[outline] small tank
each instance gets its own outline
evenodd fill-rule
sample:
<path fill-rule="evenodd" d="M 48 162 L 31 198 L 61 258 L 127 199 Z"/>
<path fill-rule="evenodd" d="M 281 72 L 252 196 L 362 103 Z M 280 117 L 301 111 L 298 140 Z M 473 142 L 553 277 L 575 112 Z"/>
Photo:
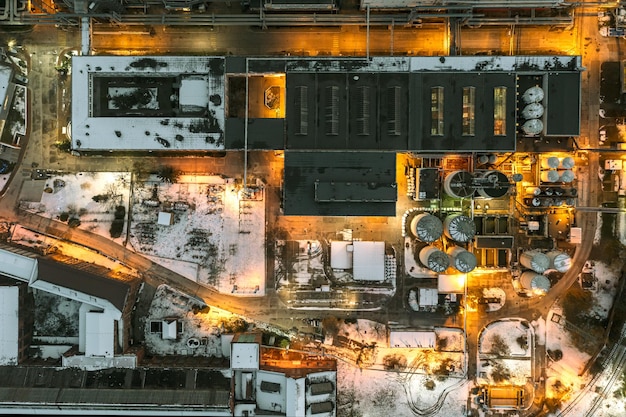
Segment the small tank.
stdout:
<path fill-rule="evenodd" d="M 476 227 L 474 221 L 470 218 L 461 214 L 450 214 L 444 220 L 444 232 L 447 237 L 459 243 L 465 243 L 470 241 L 474 236 L 476 232 Z"/>
<path fill-rule="evenodd" d="M 538 103 L 542 101 L 544 97 L 544 93 L 542 88 L 538 86 L 534 86 L 529 88 L 523 93 L 522 98 L 525 104 Z"/>
<path fill-rule="evenodd" d="M 549 169 L 551 170 L 545 170 L 541 172 L 541 181 L 544 182 L 548 182 L 550 183 L 559 181 L 560 177 L 559 172 L 553 169 Z"/>
<path fill-rule="evenodd" d="M 521 114 L 524 119 L 536 119 L 540 118 L 543 114 L 544 113 L 544 109 L 542 105 L 538 103 L 533 102 L 525 106 Z"/>
<path fill-rule="evenodd" d="M 525 267 L 532 270 L 537 273 L 541 274 L 550 268 L 550 260 L 547 255 L 541 252 L 537 251 L 529 251 L 523 252 L 520 256 L 520 263 Z"/>
<path fill-rule="evenodd" d="M 543 130 L 543 122 L 539 119 L 529 119 L 522 125 L 522 129 L 524 133 L 528 136 L 535 136 L 542 132 Z"/>
<path fill-rule="evenodd" d="M 537 294 L 545 294 L 550 288 L 550 282 L 548 278 L 543 275 L 530 271 L 526 271 L 521 274 L 520 279 L 520 283 L 525 290 L 533 291 Z"/>
<path fill-rule="evenodd" d="M 565 170 L 561 173 L 560 177 L 560 181 L 565 183 L 569 183 L 573 181 L 575 179 L 575 175 L 573 171 L 571 170 Z"/>
<path fill-rule="evenodd" d="M 456 170 L 447 175 L 444 181 L 444 191 L 450 196 L 456 198 L 466 198 L 470 197 L 474 194 L 475 190 L 472 183 L 473 183 L 474 176 L 470 172 L 461 170 Z"/>
<path fill-rule="evenodd" d="M 559 158 L 555 156 L 550 156 L 552 157 L 543 157 L 541 160 L 541 167 L 544 169 L 556 169 L 560 166 L 560 162 Z"/>
<path fill-rule="evenodd" d="M 540 194 L 541 192 L 541 188 L 537 187 L 526 187 L 525 192 L 529 195 L 536 196 Z"/>
<path fill-rule="evenodd" d="M 474 254 L 461 247 L 457 246 L 452 246 L 446 251 L 450 257 L 452 266 L 460 272 L 464 273 L 468 273 L 475 269 L 477 262 L 476 258 Z"/>
<path fill-rule="evenodd" d="M 420 250 L 419 255 L 419 259 L 422 264 L 432 271 L 438 273 L 444 272 L 448 268 L 450 264 L 450 260 L 447 254 L 439 249 L 433 246 L 426 246 Z"/>
<path fill-rule="evenodd" d="M 421 241 L 429 243 L 434 241 L 440 238 L 443 232 L 443 225 L 441 220 L 437 217 L 428 213 L 422 213 L 412 218 L 410 225 L 410 230 L 414 237 L 415 237 Z"/>
<path fill-rule="evenodd" d="M 562 159 L 560 167 L 564 169 L 572 169 L 575 165 L 575 161 L 573 157 L 569 156 Z"/>
<path fill-rule="evenodd" d="M 572 260 L 570 256 L 566 253 L 561 251 L 551 251 L 546 254 L 550 260 L 550 269 L 554 269 L 560 272 L 566 272 L 570 269 Z"/>

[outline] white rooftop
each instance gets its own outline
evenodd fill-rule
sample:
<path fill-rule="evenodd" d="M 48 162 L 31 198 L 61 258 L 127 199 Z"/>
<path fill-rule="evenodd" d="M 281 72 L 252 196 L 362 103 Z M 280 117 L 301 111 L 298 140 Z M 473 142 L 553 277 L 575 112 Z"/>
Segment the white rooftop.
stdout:
<path fill-rule="evenodd" d="M 0 62 L 0 103 L 4 103 L 8 92 L 12 75 L 12 71 L 13 71 L 11 67 Z"/>
<path fill-rule="evenodd" d="M 18 301 L 19 289 L 17 286 L 0 286 L 0 365 L 17 365 L 18 361 L 18 337 L 19 315 L 19 305 Z"/>
<path fill-rule="evenodd" d="M 420 288 L 419 293 L 418 304 L 421 306 L 436 306 L 438 303 L 438 293 L 437 289 L 425 288 Z"/>
<path fill-rule="evenodd" d="M 79 151 L 84 150 L 219 150 L 224 148 L 223 142 L 225 89 L 224 57 L 188 56 L 73 56 L 72 61 L 72 148 Z M 110 96 L 132 95 L 141 89 L 145 93 L 149 103 L 135 104 L 124 111 L 119 110 Z M 93 112 L 95 108 L 104 108 L 109 113 L 114 109 L 124 114 L 109 114 L 102 116 Z M 105 78 L 117 81 L 106 85 L 104 80 L 101 86 L 98 81 Z M 200 111 L 184 114 L 189 107 Z M 208 96 L 219 96 L 219 100 L 211 101 Z M 139 84 L 142 78 L 146 79 L 146 84 Z M 125 80 L 123 84 L 117 80 Z"/>
<path fill-rule="evenodd" d="M 384 281 L 385 276 L 384 261 L 385 246 L 384 242 L 366 241 L 352 241 L 354 247 L 353 258 L 353 275 L 355 280 L 376 281 Z"/>
<path fill-rule="evenodd" d="M 235 369 L 252 370 L 259 370 L 259 345 L 256 343 L 240 343 L 236 342 L 231 344 L 231 368 Z"/>
<path fill-rule="evenodd" d="M 106 312 L 90 311 L 85 314 L 86 333 L 85 340 L 85 356 L 90 357 L 114 357 L 114 322 Z"/>
<path fill-rule="evenodd" d="M 166 225 L 168 226 L 172 224 L 173 214 L 174 213 L 166 212 L 159 212 L 158 215 L 157 223 L 160 225 Z"/>
<path fill-rule="evenodd" d="M 352 269 L 353 265 L 353 245 L 351 241 L 331 241 L 331 245 L 330 264 L 332 269 Z"/>
<path fill-rule="evenodd" d="M 0 273 L 8 276 L 17 279 L 27 282 L 29 282 L 37 276 L 38 267 L 37 266 L 37 260 L 34 258 L 23 256 L 6 250 L 0 249 Z"/>
<path fill-rule="evenodd" d="M 467 275 L 465 274 L 454 274 L 450 275 L 440 274 L 438 277 L 438 289 L 439 293 L 447 294 L 458 293 L 464 293 L 465 284 Z"/>

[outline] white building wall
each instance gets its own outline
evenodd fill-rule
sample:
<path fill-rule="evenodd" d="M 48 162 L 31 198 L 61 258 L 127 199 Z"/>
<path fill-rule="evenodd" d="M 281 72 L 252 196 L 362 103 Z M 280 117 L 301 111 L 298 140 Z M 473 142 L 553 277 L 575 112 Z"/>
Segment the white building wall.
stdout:
<path fill-rule="evenodd" d="M 18 361 L 18 350 L 19 342 L 18 338 L 19 332 L 19 288 L 16 286 L 0 286 L 0 365 L 17 365 Z"/>

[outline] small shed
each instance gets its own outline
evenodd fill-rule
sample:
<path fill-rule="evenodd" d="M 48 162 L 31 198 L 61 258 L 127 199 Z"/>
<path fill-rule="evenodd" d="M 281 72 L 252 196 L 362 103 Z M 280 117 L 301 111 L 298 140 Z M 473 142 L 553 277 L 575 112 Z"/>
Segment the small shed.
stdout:
<path fill-rule="evenodd" d="M 173 213 L 169 212 L 159 212 L 158 215 L 157 223 L 160 225 L 164 225 L 168 226 L 174 224 L 174 217 Z"/>

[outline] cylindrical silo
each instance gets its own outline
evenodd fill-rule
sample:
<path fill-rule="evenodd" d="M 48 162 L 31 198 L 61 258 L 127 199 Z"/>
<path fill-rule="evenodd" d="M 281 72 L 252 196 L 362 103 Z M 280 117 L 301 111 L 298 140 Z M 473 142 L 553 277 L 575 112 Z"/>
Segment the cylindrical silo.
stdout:
<path fill-rule="evenodd" d="M 560 181 L 566 183 L 572 182 L 575 178 L 575 175 L 573 171 L 571 170 L 565 170 L 561 173 L 560 177 Z"/>
<path fill-rule="evenodd" d="M 539 134 L 543 131 L 543 126 L 544 128 L 543 122 L 539 119 L 529 119 L 522 125 L 522 129 L 524 133 L 528 136 L 535 136 Z"/>
<path fill-rule="evenodd" d="M 498 158 L 499 157 L 495 154 L 489 154 L 488 159 L 490 164 L 495 164 L 497 162 Z"/>
<path fill-rule="evenodd" d="M 559 167 L 560 163 L 560 162 L 559 158 L 555 156 L 550 156 L 552 157 L 543 157 L 541 160 L 541 167 L 544 169 L 555 169 Z"/>
<path fill-rule="evenodd" d="M 482 179 L 481 186 L 477 188 L 477 191 L 480 196 L 486 198 L 500 198 L 507 194 L 510 184 L 506 175 L 499 171 L 491 170 L 480 174 L 480 178 Z"/>
<path fill-rule="evenodd" d="M 461 170 L 456 170 L 447 175 L 444 181 L 444 191 L 450 196 L 456 198 L 467 198 L 473 195 L 475 190 L 473 186 L 473 176 L 470 172 Z"/>
<path fill-rule="evenodd" d="M 574 167 L 575 163 L 575 161 L 573 157 L 569 156 L 564 158 L 561 161 L 561 168 L 566 169 L 571 169 Z"/>
<path fill-rule="evenodd" d="M 524 289 L 533 291 L 537 293 L 546 293 L 550 288 L 550 282 L 548 278 L 543 275 L 530 271 L 526 271 L 521 274 L 520 281 L 521 284 Z"/>
<path fill-rule="evenodd" d="M 532 195 L 535 196 L 539 195 L 541 193 L 541 189 L 538 187 L 526 187 L 526 194 Z"/>
<path fill-rule="evenodd" d="M 489 156 L 487 155 L 479 155 L 478 158 L 478 163 L 481 164 L 487 164 L 489 161 Z"/>
<path fill-rule="evenodd" d="M 558 171 L 554 170 L 555 169 L 551 169 L 549 170 L 545 170 L 541 172 L 541 181 L 544 182 L 558 182 L 560 177 Z"/>
<path fill-rule="evenodd" d="M 445 271 L 449 267 L 450 261 L 448 255 L 439 249 L 433 246 L 426 246 L 420 250 L 419 255 L 419 259 L 422 264 L 434 272 L 440 273 Z"/>
<path fill-rule="evenodd" d="M 522 98 L 525 104 L 538 103 L 544 99 L 544 93 L 542 88 L 538 86 L 534 86 L 529 88 L 523 93 Z"/>
<path fill-rule="evenodd" d="M 468 242 L 473 238 L 476 232 L 476 227 L 474 221 L 470 218 L 461 214 L 450 214 L 444 220 L 444 232 L 447 237 L 457 242 L 463 243 Z"/>
<path fill-rule="evenodd" d="M 551 251 L 546 254 L 550 260 L 550 264 L 551 264 L 550 268 L 558 271 L 559 272 L 566 272 L 570 269 L 571 265 L 571 257 L 567 253 L 560 251 Z"/>
<path fill-rule="evenodd" d="M 537 197 L 536 197 L 532 199 L 531 203 L 533 207 L 539 207 L 541 204 L 541 199 Z"/>
<path fill-rule="evenodd" d="M 441 220 L 437 217 L 428 213 L 422 213 L 412 218 L 410 225 L 410 230 L 414 237 L 424 242 L 430 243 L 440 238 L 443 232 L 443 225 Z"/>
<path fill-rule="evenodd" d="M 523 252 L 520 256 L 520 262 L 523 266 L 536 272 L 540 274 L 546 271 L 550 266 L 550 260 L 548 256 L 538 251 L 529 251 Z"/>
<path fill-rule="evenodd" d="M 460 272 L 464 273 L 468 273 L 475 269 L 477 262 L 476 258 L 474 254 L 461 247 L 457 246 L 453 246 L 448 248 L 447 252 L 450 257 L 452 266 Z"/>

